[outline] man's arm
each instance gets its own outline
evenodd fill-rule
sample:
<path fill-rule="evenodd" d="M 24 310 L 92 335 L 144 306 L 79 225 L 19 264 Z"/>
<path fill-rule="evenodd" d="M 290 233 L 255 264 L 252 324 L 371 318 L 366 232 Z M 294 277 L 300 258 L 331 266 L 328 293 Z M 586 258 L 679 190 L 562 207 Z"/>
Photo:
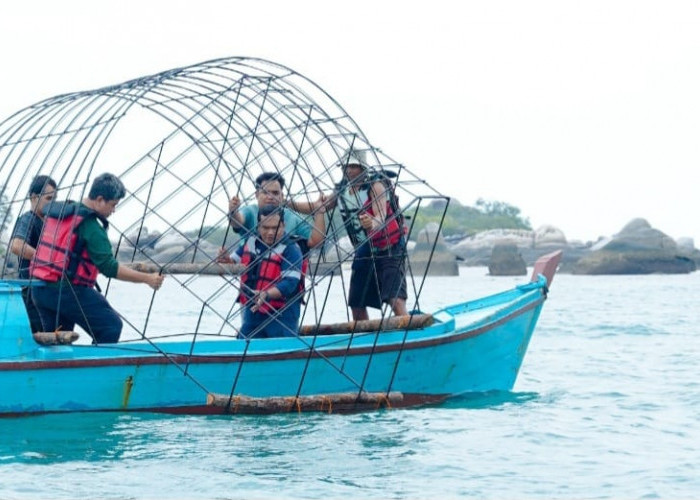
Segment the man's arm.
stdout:
<path fill-rule="evenodd" d="M 359 218 L 364 229 L 369 232 L 376 231 L 380 229 L 385 222 L 387 214 L 386 212 L 387 196 L 386 191 L 387 189 L 382 182 L 374 182 L 371 187 L 372 193 L 372 208 L 374 215 L 371 216 L 366 213 L 360 214 Z"/>
<path fill-rule="evenodd" d="M 35 248 L 30 245 L 23 238 L 16 237 L 11 240 L 10 249 L 12 253 L 18 256 L 23 259 L 30 260 L 34 257 L 35 252 Z"/>
<path fill-rule="evenodd" d="M 158 273 L 146 273 L 134 270 L 121 265 L 112 254 L 112 248 L 106 232 L 95 218 L 91 218 L 83 222 L 79 227 L 79 236 L 84 239 L 86 248 L 91 260 L 102 274 L 106 276 L 129 282 L 141 283 L 145 283 L 155 290 L 159 289 L 163 281 L 164 276 Z"/>
<path fill-rule="evenodd" d="M 164 275 L 157 273 L 146 273 L 134 270 L 119 264 L 117 271 L 116 279 L 129 282 L 138 283 L 144 283 L 151 287 L 152 289 L 157 290 L 161 287 L 164 279 Z"/>
<path fill-rule="evenodd" d="M 322 243 L 326 236 L 326 221 L 325 219 L 326 209 L 325 205 L 321 204 L 314 213 L 313 217 L 314 221 L 312 229 L 311 235 L 307 241 L 308 248 L 314 248 Z"/>
<path fill-rule="evenodd" d="M 236 196 L 235 196 L 229 200 L 228 215 L 229 224 L 236 233 L 244 229 L 245 229 L 245 221 L 243 216 L 239 210 L 241 204 L 240 199 Z"/>
<path fill-rule="evenodd" d="M 307 215 L 313 213 L 316 208 L 316 202 L 306 201 L 298 201 L 291 199 L 286 200 L 285 205 L 290 208 L 294 211 L 298 213 Z"/>
<path fill-rule="evenodd" d="M 35 248 L 27 242 L 31 240 L 31 224 L 32 218 L 26 213 L 18 218 L 12 233 L 12 238 L 10 244 L 10 251 L 21 258 L 31 260 L 35 253 Z"/>

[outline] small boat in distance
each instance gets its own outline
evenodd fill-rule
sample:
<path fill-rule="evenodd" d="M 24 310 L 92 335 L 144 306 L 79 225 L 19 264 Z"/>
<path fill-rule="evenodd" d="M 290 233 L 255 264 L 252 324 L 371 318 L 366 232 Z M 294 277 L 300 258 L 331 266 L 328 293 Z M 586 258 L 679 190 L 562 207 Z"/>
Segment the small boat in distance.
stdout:
<path fill-rule="evenodd" d="M 330 308 L 347 310 L 347 304 L 328 299 L 347 287 L 342 266 L 353 259 L 354 247 L 348 243 L 350 213 L 328 213 L 325 244 L 311 253 L 306 296 L 299 336 L 278 338 L 239 338 L 241 309 L 235 300 L 243 268 L 217 261 L 219 247 L 236 248 L 248 235 L 232 235 L 228 223 L 228 200 L 234 195 L 246 203 L 255 203 L 253 180 L 262 172 L 273 171 L 285 176 L 290 198 L 311 201 L 336 188 L 341 180 L 340 162 L 348 150 L 362 151 L 374 170 L 391 173 L 409 239 L 424 206 L 438 199 L 446 212 L 450 200 L 372 144 L 345 111 L 317 85 L 287 67 L 257 59 L 227 58 L 179 68 L 101 89 L 57 96 L 24 109 L 0 123 L 0 221 L 6 229 L 17 214 L 27 210 L 27 187 L 36 174 L 50 175 L 58 181 L 58 199 L 82 199 L 93 177 L 107 171 L 119 175 L 129 191 L 109 223 L 118 261 L 135 269 L 156 269 L 175 282 L 177 296 L 162 300 L 156 291 L 148 303 L 135 303 L 123 320 L 127 331 L 118 344 L 76 344 L 85 332 L 32 332 L 22 296 L 22 288 L 44 286 L 42 281 L 17 279 L 8 257 L 0 273 L 0 384 L 0 416 L 89 411 L 143 411 L 192 414 L 267 413 L 298 411 L 345 412 L 435 404 L 459 395 L 512 390 L 562 254 L 557 252 L 539 258 L 530 281 L 510 290 L 449 306 L 427 315 L 419 310 L 420 293 L 426 285 L 427 265 L 422 275 L 414 275 L 408 258 L 410 315 L 393 317 L 385 306 L 379 317 L 363 321 L 337 321 Z M 120 290 L 105 279 L 100 287 L 110 299 Z M 4 232 L 0 247 L 10 248 Z"/>

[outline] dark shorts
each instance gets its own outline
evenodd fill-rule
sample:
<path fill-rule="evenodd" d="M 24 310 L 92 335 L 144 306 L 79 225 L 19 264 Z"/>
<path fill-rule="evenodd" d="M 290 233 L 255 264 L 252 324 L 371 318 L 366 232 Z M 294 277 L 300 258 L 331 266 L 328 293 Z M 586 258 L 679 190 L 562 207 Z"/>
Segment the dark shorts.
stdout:
<path fill-rule="evenodd" d="M 357 250 L 353 261 L 348 296 L 348 305 L 353 308 L 371 307 L 381 309 L 383 303 L 389 303 L 391 299 L 399 298 L 405 300 L 407 296 L 406 273 L 405 269 L 406 247 L 402 242 L 384 250 L 372 250 L 368 243 L 363 243 Z"/>

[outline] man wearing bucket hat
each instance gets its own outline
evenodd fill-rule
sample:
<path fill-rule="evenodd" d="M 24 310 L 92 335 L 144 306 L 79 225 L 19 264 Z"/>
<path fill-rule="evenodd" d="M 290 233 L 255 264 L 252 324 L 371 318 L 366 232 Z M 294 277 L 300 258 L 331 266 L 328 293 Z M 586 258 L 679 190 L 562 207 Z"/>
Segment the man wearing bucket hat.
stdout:
<path fill-rule="evenodd" d="M 355 248 L 348 295 L 348 301 L 354 321 L 368 319 L 367 307 L 381 309 L 383 303 L 388 303 L 395 315 L 406 315 L 407 288 L 405 274 L 406 246 L 403 219 L 397 203 L 389 173 L 382 170 L 378 171 L 370 168 L 363 152 L 351 148 L 341 159 L 340 166 L 343 170 L 343 180 L 337 188 L 335 199 L 338 205 L 349 237 Z"/>

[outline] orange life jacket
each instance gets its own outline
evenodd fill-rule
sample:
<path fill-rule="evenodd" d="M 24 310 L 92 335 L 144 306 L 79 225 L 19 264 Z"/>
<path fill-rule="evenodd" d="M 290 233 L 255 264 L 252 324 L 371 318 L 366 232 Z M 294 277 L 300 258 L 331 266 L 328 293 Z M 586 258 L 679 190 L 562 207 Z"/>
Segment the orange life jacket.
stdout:
<path fill-rule="evenodd" d="M 43 230 L 30 266 L 30 276 L 49 282 L 57 282 L 64 278 L 68 280 L 74 285 L 91 287 L 95 286 L 99 271 L 91 260 L 83 241 L 78 237 L 78 227 L 86 220 L 91 217 L 97 217 L 107 228 L 107 222 L 95 212 L 72 202 L 52 205 L 45 215 Z"/>
<path fill-rule="evenodd" d="M 262 259 L 255 252 L 255 245 L 256 237 L 251 236 L 244 245 L 240 263 L 244 266 L 245 271 L 241 276 L 242 289 L 237 301 L 244 305 L 251 299 L 247 294 L 253 291 L 267 290 L 274 287 L 282 278 L 282 272 L 283 254 L 288 245 L 278 244 L 271 248 Z M 262 313 L 270 313 L 274 310 L 281 310 L 288 300 L 284 297 L 274 299 L 268 298 L 258 311 Z M 303 295 L 305 276 L 308 265 L 308 259 L 303 259 L 301 273 L 297 293 Z M 257 268 L 257 272 L 251 274 L 251 270 Z"/>

